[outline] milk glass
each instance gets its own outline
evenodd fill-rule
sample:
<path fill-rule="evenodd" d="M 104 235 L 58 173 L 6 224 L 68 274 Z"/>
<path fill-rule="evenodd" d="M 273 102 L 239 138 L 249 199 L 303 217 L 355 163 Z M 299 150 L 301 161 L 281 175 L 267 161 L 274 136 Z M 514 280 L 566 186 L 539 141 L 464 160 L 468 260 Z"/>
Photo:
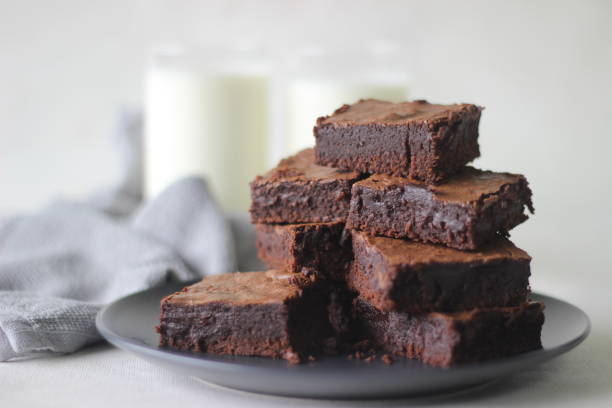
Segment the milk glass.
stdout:
<path fill-rule="evenodd" d="M 249 181 L 266 169 L 268 105 L 268 65 L 255 50 L 201 49 L 174 48 L 156 51 L 146 70 L 145 121 L 145 189 L 147 197 L 153 197 L 176 179 L 191 175 L 203 176 L 218 201 L 225 210 L 232 211 L 247 210 L 249 202 Z"/>
<path fill-rule="evenodd" d="M 318 117 L 330 114 L 344 104 L 350 104 L 365 98 L 374 98 L 396 102 L 405 100 L 409 95 L 409 81 L 408 66 L 401 49 L 389 45 L 381 46 L 373 45 L 354 50 L 338 49 L 315 49 L 303 50 L 290 57 L 286 66 L 281 93 L 283 98 L 282 109 L 281 142 L 283 155 L 292 154 L 304 148 L 314 146 L 313 128 Z"/>

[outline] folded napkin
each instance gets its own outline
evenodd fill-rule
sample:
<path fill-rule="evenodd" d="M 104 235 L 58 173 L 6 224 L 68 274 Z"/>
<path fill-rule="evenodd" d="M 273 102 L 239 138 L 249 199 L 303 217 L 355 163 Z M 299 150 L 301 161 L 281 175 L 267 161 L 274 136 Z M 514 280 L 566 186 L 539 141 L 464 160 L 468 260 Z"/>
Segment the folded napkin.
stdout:
<path fill-rule="evenodd" d="M 178 181 L 149 203 L 141 204 L 140 150 L 138 146 L 140 139 L 139 115 L 123 115 L 119 134 L 123 148 L 123 172 L 115 187 L 95 193 L 88 203 L 60 202 L 52 204 L 35 214 L 0 219 L 0 362 L 54 353 L 71 352 L 100 339 L 94 324 L 96 314 L 101 306 L 120 297 L 173 280 L 191 280 L 206 275 L 259 267 L 255 254 L 253 231 L 245 214 L 228 217 L 218 208 L 202 178 L 190 177 Z"/>

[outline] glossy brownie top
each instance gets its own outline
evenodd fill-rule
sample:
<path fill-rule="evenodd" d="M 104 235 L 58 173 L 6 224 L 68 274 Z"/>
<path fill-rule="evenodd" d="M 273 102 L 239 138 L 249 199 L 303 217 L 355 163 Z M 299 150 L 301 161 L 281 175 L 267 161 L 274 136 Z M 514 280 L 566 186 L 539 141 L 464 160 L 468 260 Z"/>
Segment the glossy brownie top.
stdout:
<path fill-rule="evenodd" d="M 532 259 L 526 252 L 518 248 L 507 239 L 500 237 L 482 247 L 476 251 L 463 251 L 439 245 L 422 243 L 414 241 L 374 236 L 354 231 L 353 240 L 361 242 L 379 252 L 389 264 L 396 265 L 425 266 L 435 264 L 483 264 L 505 260 L 524 261 L 528 262 Z"/>
<path fill-rule="evenodd" d="M 447 122 L 466 113 L 479 113 L 483 108 L 472 104 L 457 104 L 447 105 L 431 104 L 424 100 L 396 103 L 374 99 L 364 99 L 352 105 L 343 105 L 330 116 L 322 117 L 317 120 L 317 125 L 325 125 L 330 124 L 343 126 L 350 125 L 366 125 L 370 124 L 391 125 L 405 125 L 417 122 L 422 122 L 432 124 L 439 122 Z"/>
<path fill-rule="evenodd" d="M 313 282 L 305 275 L 273 270 L 254 272 L 239 272 L 208 276 L 201 281 L 165 298 L 162 303 L 167 303 L 183 305 L 202 305 L 214 303 L 225 303 L 235 306 L 258 304 L 282 303 L 289 299 L 300 297 L 303 288 L 310 286 Z"/>
<path fill-rule="evenodd" d="M 505 185 L 522 184 L 528 190 L 526 178 L 522 175 L 507 173 L 498 173 L 489 171 L 479 170 L 472 167 L 466 166 L 460 173 L 453 177 L 443 184 L 439 185 L 424 185 L 410 179 L 406 178 L 377 174 L 359 182 L 355 185 L 381 190 L 404 186 L 435 195 L 436 199 L 441 201 L 460 202 L 471 202 L 476 201 L 486 196 L 499 192 Z"/>
<path fill-rule="evenodd" d="M 358 178 L 360 173 L 352 171 L 347 171 L 325 166 L 315 164 L 315 157 L 313 148 L 309 148 L 301 151 L 295 155 L 281 160 L 277 167 L 271 170 L 263 176 L 259 176 L 258 179 L 266 179 L 266 181 L 317 181 L 329 179 L 332 180 L 353 180 Z"/>

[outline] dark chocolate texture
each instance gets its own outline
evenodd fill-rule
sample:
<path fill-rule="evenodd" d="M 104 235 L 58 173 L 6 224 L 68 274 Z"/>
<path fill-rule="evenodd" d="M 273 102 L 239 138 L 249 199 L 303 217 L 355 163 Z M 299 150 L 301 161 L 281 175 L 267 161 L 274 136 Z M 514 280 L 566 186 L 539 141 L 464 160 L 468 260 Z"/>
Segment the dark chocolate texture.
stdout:
<path fill-rule="evenodd" d="M 349 264 L 352 259 L 352 252 L 349 232 L 344 230 L 344 223 L 338 222 L 334 223 L 293 224 L 283 225 L 274 225 L 260 224 L 256 225 L 257 237 L 256 242 L 259 256 L 270 268 L 294 272 L 302 272 L 306 270 L 316 271 L 336 282 L 343 282 Z"/>
<path fill-rule="evenodd" d="M 426 244 L 412 241 L 373 236 L 353 230 L 352 237 L 354 260 L 347 277 L 348 284 L 373 306 L 385 311 L 423 312 L 428 311 L 455 311 L 481 307 L 514 306 L 525 302 L 529 293 L 530 255 L 516 247 L 509 240 L 500 237 L 476 252 L 467 252 L 432 244 Z"/>
<path fill-rule="evenodd" d="M 276 358 L 283 358 L 293 363 L 301 362 L 307 355 L 321 352 L 329 339 L 334 337 L 334 328 L 330 323 L 328 293 L 317 280 L 305 275 L 272 270 L 268 271 L 235 273 L 209 276 L 201 281 L 163 299 L 161 305 L 160 324 L 157 329 L 160 334 L 160 346 L 184 350 L 221 354 L 266 356 Z"/>
<path fill-rule="evenodd" d="M 414 182 L 409 179 L 384 175 L 374 175 L 353 185 L 350 211 L 347 223 L 348 228 L 362 230 L 374 235 L 379 235 L 397 238 L 407 238 L 424 242 L 437 243 L 463 250 L 474 250 L 499 235 L 507 235 L 508 231 L 528 218 L 524 211 L 526 206 L 532 213 L 531 191 L 524 176 L 507 173 L 496 173 L 467 167 L 446 183 L 438 186 L 427 186 Z"/>
<path fill-rule="evenodd" d="M 348 214 L 352 184 L 361 178 L 360 173 L 321 166 L 314 164 L 314 153 L 312 149 L 306 149 L 295 155 L 281 161 L 277 167 L 263 176 L 258 176 L 251 184 L 251 192 L 252 202 L 250 211 L 253 223 L 304 223 L 345 221 Z"/>
<path fill-rule="evenodd" d="M 542 304 L 533 302 L 514 307 L 481 309 L 452 313 L 440 313 L 412 314 L 396 312 L 383 312 L 362 299 L 358 298 L 354 302 L 354 313 L 360 332 L 379 349 L 398 355 L 418 359 L 427 364 L 443 367 L 448 367 L 455 364 L 475 362 L 512 355 L 541 348 L 540 338 L 544 317 Z"/>
<path fill-rule="evenodd" d="M 352 105 L 345 105 L 336 111 L 331 116 L 319 118 L 314 129 L 316 142 L 315 149 L 317 163 L 324 165 L 367 173 L 380 173 L 404 177 L 410 177 L 428 184 L 438 184 L 459 171 L 465 165 L 480 155 L 478 143 L 478 127 L 482 108 L 471 104 L 440 105 L 430 104 L 425 101 L 394 103 L 367 98 Z"/>

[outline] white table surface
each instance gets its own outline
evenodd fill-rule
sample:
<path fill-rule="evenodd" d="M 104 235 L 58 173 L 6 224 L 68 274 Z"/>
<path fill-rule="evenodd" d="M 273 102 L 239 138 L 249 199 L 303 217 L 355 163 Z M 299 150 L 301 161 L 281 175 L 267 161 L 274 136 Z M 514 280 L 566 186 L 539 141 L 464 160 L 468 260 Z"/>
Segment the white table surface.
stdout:
<path fill-rule="evenodd" d="M 607 269 L 600 269 L 598 274 L 589 275 L 589 279 L 578 279 L 560 271 L 545 273 L 536 282 L 535 289 L 547 287 L 544 292 L 567 300 L 583 308 L 591 316 L 593 328 L 590 337 L 576 349 L 557 359 L 472 391 L 430 398 L 376 401 L 329 401 L 282 398 L 233 391 L 205 384 L 187 376 L 177 374 L 151 364 L 135 356 L 105 344 L 101 344 L 69 355 L 0 364 L 0 406 L 81 407 L 86 406 L 90 408 L 116 406 L 146 407 L 188 405 L 211 407 L 251 407 L 396 406 L 503 406 L 612 407 L 612 319 L 609 314 L 611 304 L 608 292 L 610 280 Z"/>

